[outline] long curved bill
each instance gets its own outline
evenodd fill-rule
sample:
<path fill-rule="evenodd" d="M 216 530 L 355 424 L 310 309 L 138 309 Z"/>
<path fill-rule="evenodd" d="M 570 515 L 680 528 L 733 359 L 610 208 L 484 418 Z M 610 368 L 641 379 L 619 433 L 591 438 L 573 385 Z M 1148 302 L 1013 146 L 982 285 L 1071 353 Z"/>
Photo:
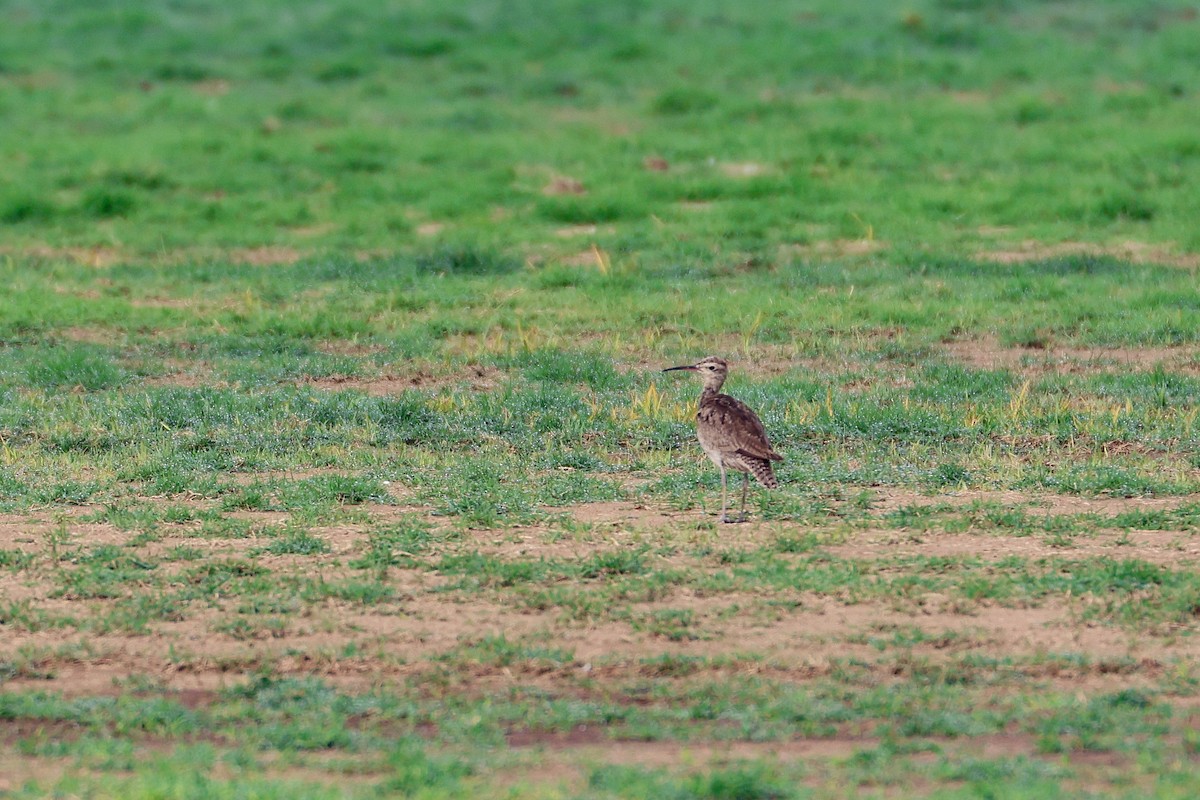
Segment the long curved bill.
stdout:
<path fill-rule="evenodd" d="M 697 367 L 694 365 L 682 365 L 668 368 L 661 370 L 664 372 L 670 371 L 681 370 L 696 371 Z"/>

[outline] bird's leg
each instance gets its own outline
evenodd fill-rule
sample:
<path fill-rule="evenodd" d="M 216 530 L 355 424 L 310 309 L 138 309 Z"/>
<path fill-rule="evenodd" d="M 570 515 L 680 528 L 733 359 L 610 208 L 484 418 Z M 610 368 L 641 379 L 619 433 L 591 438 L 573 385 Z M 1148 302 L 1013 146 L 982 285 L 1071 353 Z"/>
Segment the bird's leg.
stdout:
<path fill-rule="evenodd" d="M 749 473 L 743 473 L 743 488 L 741 498 L 741 508 L 738 520 L 739 522 L 743 522 L 747 520 L 746 504 L 748 485 Z"/>
<path fill-rule="evenodd" d="M 721 521 L 724 522 L 732 522 L 731 521 L 727 514 L 727 491 L 726 470 L 723 464 L 719 465 L 721 478 L 722 490 L 722 502 Z"/>

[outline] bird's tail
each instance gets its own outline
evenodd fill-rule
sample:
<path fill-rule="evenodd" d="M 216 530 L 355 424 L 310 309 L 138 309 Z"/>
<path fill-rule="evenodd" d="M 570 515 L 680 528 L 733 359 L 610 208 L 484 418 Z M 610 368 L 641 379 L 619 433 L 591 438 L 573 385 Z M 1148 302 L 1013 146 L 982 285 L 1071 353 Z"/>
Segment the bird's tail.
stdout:
<path fill-rule="evenodd" d="M 778 481 L 774 474 L 772 466 L 770 461 L 766 459 L 755 459 L 744 459 L 751 472 L 760 484 L 769 489 L 773 489 L 778 488 Z"/>

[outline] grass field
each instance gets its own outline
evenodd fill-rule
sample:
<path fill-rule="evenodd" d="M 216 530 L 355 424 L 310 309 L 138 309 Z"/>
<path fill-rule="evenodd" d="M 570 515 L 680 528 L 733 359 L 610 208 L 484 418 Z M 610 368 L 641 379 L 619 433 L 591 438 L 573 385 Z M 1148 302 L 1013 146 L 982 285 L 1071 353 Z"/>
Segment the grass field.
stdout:
<path fill-rule="evenodd" d="M 69 2 L 0 0 L 0 530 L 0 797 L 683 799 L 901 798 L 1194 798 L 1200 789 L 1200 290 L 1200 7 L 1193 1 L 912 0 L 579 3 L 575 0 Z M 719 525 L 720 482 L 693 437 L 697 385 L 660 369 L 714 353 L 731 360 L 729 391 L 757 408 L 781 454 L 779 491 L 753 493 L 751 523 Z"/>

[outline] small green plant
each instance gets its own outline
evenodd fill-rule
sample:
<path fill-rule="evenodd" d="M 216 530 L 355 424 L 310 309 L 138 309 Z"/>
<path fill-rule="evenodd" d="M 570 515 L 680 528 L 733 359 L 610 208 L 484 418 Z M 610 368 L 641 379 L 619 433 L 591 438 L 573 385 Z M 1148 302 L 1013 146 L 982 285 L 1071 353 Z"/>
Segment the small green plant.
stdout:
<path fill-rule="evenodd" d="M 329 552 L 329 545 L 319 537 L 307 531 L 301 530 L 292 530 L 279 535 L 268 544 L 252 552 L 275 555 L 297 555 L 308 556 L 321 554 Z"/>

